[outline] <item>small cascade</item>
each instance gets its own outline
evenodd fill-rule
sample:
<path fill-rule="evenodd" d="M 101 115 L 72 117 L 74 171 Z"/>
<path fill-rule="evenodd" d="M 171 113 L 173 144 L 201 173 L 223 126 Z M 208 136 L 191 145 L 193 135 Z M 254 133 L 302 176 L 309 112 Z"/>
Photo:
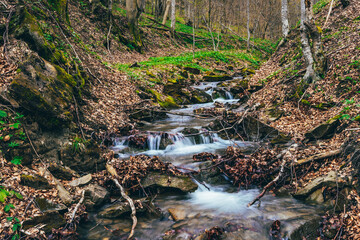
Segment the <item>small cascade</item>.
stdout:
<path fill-rule="evenodd" d="M 160 134 L 154 133 L 156 134 L 149 134 L 147 138 L 147 142 L 149 150 L 158 150 L 160 149 L 160 145 L 162 137 L 162 135 Z"/>
<path fill-rule="evenodd" d="M 209 144 L 213 142 L 214 141 L 213 136 L 209 135 L 207 135 L 201 134 L 200 137 L 200 144 Z"/>
<path fill-rule="evenodd" d="M 234 98 L 231 92 L 227 91 L 225 91 L 225 95 L 226 99 L 233 100 Z"/>

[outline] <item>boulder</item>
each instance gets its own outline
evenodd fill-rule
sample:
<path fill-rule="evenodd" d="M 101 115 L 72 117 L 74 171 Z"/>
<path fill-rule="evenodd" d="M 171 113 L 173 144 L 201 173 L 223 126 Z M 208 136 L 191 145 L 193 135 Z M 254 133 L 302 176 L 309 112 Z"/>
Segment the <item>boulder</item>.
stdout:
<path fill-rule="evenodd" d="M 135 120 L 153 122 L 151 121 L 166 119 L 167 117 L 166 113 L 158 108 L 153 107 L 150 107 L 146 108 L 132 109 L 131 112 L 128 113 L 131 120 Z"/>
<path fill-rule="evenodd" d="M 201 73 L 199 69 L 191 67 L 184 67 L 184 70 L 188 72 L 196 75 Z"/>
<path fill-rule="evenodd" d="M 104 188 L 96 184 L 89 184 L 85 189 L 85 196 L 84 203 L 87 209 L 90 210 L 94 210 L 94 208 L 102 205 L 108 202 L 109 198 L 109 192 Z"/>
<path fill-rule="evenodd" d="M 302 188 L 301 188 L 294 194 L 293 195 L 295 198 L 304 199 L 308 197 L 317 190 L 325 186 L 328 187 L 337 187 L 341 188 L 345 186 L 348 182 L 346 181 L 339 176 L 337 175 L 335 171 L 331 171 L 326 175 L 319 177 L 312 181 Z"/>
<path fill-rule="evenodd" d="M 186 176 L 170 176 L 162 173 L 154 172 L 150 172 L 141 182 L 143 187 L 146 188 L 164 188 L 177 190 L 183 192 L 194 192 L 198 187 L 191 179 L 190 177 Z"/>
<path fill-rule="evenodd" d="M 178 221 L 183 220 L 186 218 L 186 213 L 184 209 L 178 208 L 169 208 L 168 211 L 171 216 L 172 217 L 174 221 Z"/>
<path fill-rule="evenodd" d="M 54 180 L 57 182 L 56 186 L 56 190 L 57 188 L 59 198 L 61 199 L 64 204 L 69 205 L 71 204 L 73 200 L 71 195 L 70 194 L 61 183 L 57 180 Z"/>
<path fill-rule="evenodd" d="M 70 182 L 69 185 L 73 187 L 77 187 L 88 184 L 92 179 L 92 175 L 90 174 L 88 174 L 84 176 L 76 179 Z"/>
<path fill-rule="evenodd" d="M 309 132 L 305 133 L 305 137 L 310 140 L 323 139 L 327 139 L 333 137 L 336 132 L 338 127 L 340 124 L 340 122 L 339 117 L 335 117 L 331 119 L 324 123 L 319 125 L 311 130 Z"/>
<path fill-rule="evenodd" d="M 50 189 L 51 187 L 47 179 L 39 175 L 30 175 L 22 174 L 20 178 L 21 178 L 20 184 L 31 187 L 37 189 Z"/>
<path fill-rule="evenodd" d="M 41 229 L 44 230 L 47 234 L 51 232 L 53 228 L 56 229 L 61 227 L 65 225 L 67 223 L 66 222 L 62 215 L 60 215 L 58 211 L 48 211 L 50 212 L 46 212 L 42 215 L 33 217 L 29 220 L 25 220 L 22 225 L 22 229 L 26 230 L 35 226 L 39 224 L 44 224 L 45 226 Z"/>
<path fill-rule="evenodd" d="M 293 240 L 313 239 L 317 239 L 320 235 L 318 231 L 321 225 L 322 218 L 318 216 L 317 216 L 313 219 L 309 221 L 308 221 L 297 228 L 290 234 L 290 239 Z"/>

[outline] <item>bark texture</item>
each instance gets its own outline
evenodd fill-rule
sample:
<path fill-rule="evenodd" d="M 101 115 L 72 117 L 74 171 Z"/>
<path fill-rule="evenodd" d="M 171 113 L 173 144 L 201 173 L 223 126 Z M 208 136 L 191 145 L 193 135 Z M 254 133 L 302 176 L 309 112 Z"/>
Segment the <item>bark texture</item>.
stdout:
<path fill-rule="evenodd" d="M 171 0 L 171 28 L 173 32 L 175 30 L 176 14 L 176 0 Z"/>
<path fill-rule="evenodd" d="M 282 0 L 281 14 L 282 18 L 282 27 L 283 37 L 286 38 L 288 36 L 289 30 L 288 12 L 288 4 L 287 0 Z"/>
<path fill-rule="evenodd" d="M 134 38 L 134 40 L 135 48 L 140 52 L 141 52 L 143 45 L 140 33 L 138 26 L 138 20 L 141 14 L 144 10 L 145 4 L 145 0 L 126 0 L 126 4 L 127 16 L 129 23 L 129 28 Z"/>

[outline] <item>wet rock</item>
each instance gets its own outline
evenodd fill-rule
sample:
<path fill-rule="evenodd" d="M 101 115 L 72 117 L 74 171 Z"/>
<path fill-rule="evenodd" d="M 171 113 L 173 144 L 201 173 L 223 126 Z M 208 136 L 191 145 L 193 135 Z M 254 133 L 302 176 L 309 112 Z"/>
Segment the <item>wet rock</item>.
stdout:
<path fill-rule="evenodd" d="M 67 167 L 61 166 L 57 164 L 53 163 L 48 167 L 48 169 L 52 174 L 53 175 L 58 179 L 67 180 L 72 180 L 73 177 L 78 177 L 79 175 L 74 171 Z"/>
<path fill-rule="evenodd" d="M 337 187 L 341 188 L 347 184 L 347 181 L 346 181 L 339 176 L 337 174 L 335 171 L 331 171 L 326 175 L 319 177 L 312 181 L 304 187 L 299 189 L 293 196 L 296 198 L 302 199 L 307 198 L 311 194 L 317 190 L 325 186 L 328 187 Z"/>
<path fill-rule="evenodd" d="M 60 204 L 55 203 L 45 198 L 38 197 L 34 199 L 38 208 L 39 206 L 40 211 L 42 212 L 57 211 L 61 213 L 65 213 L 67 211 L 67 207 L 63 204 L 60 203 Z"/>
<path fill-rule="evenodd" d="M 232 78 L 231 76 L 227 75 L 207 75 L 203 77 L 203 80 L 209 82 L 215 82 L 222 81 L 231 80 Z"/>
<path fill-rule="evenodd" d="M 213 161 L 212 160 L 219 158 L 219 156 L 215 154 L 206 152 L 202 153 L 193 155 L 193 160 L 196 162 Z"/>
<path fill-rule="evenodd" d="M 145 188 L 149 187 L 154 188 L 165 188 L 179 190 L 183 192 L 194 192 L 198 187 L 191 179 L 190 177 L 186 176 L 171 176 L 164 174 L 156 172 L 150 172 L 141 182 L 143 187 Z"/>
<path fill-rule="evenodd" d="M 89 184 L 85 189 L 85 198 L 84 203 L 87 209 L 92 210 L 94 210 L 94 208 L 102 205 L 109 201 L 109 192 L 104 188 L 96 184 Z"/>
<path fill-rule="evenodd" d="M 311 194 L 310 195 L 307 199 L 307 200 L 315 202 L 319 204 L 325 203 L 324 202 L 324 198 L 323 194 L 322 189 L 317 189 L 316 191 Z"/>
<path fill-rule="evenodd" d="M 186 85 L 172 84 L 166 84 L 163 89 L 163 93 L 168 95 L 172 97 L 174 99 L 176 103 L 181 105 L 186 104 L 203 103 L 210 102 L 211 100 L 211 96 L 206 93 L 205 91 L 185 86 Z"/>
<path fill-rule="evenodd" d="M 167 146 L 174 144 L 174 142 L 169 138 L 169 134 L 167 133 L 163 133 L 165 134 L 162 134 L 160 143 L 159 148 L 162 149 L 166 149 Z"/>
<path fill-rule="evenodd" d="M 229 183 L 224 179 L 224 178 L 219 168 L 215 167 L 213 167 L 213 163 L 211 162 L 204 162 L 199 165 L 199 169 L 201 170 L 200 174 L 198 175 L 200 180 L 209 184 L 216 185 L 220 185 Z"/>
<path fill-rule="evenodd" d="M 147 145 L 147 141 L 148 137 L 147 134 L 136 134 L 128 137 L 127 142 L 128 146 L 134 148 L 140 149 L 144 149 L 148 147 Z"/>
<path fill-rule="evenodd" d="M 166 113 L 157 108 L 151 108 L 150 107 L 146 108 L 132 109 L 130 113 L 129 111 L 129 118 L 132 120 L 144 121 L 153 122 L 151 121 L 166 119 L 167 117 Z"/>
<path fill-rule="evenodd" d="M 322 221 L 321 217 L 315 217 L 315 218 L 309 221 L 308 221 L 293 231 L 290 235 L 290 239 L 293 240 L 303 240 L 304 238 L 307 239 L 316 239 L 320 236 L 318 232 L 318 230 L 320 227 L 321 221 Z"/>
<path fill-rule="evenodd" d="M 44 228 L 42 228 L 46 233 L 50 233 L 54 227 L 54 229 L 56 229 L 61 227 L 65 225 L 67 223 L 66 222 L 62 215 L 60 215 L 58 211 L 51 211 L 47 212 L 42 215 L 33 217 L 31 219 L 23 221 L 22 227 L 25 231 L 26 230 L 35 226 L 39 224 L 45 224 Z"/>
<path fill-rule="evenodd" d="M 265 110 L 265 113 L 266 117 L 264 118 L 265 122 L 272 122 L 277 120 L 283 116 L 285 112 L 286 111 L 281 110 L 276 107 L 272 108 L 269 108 Z"/>
<path fill-rule="evenodd" d="M 21 179 L 20 184 L 31 187 L 37 189 L 50 189 L 51 187 L 47 179 L 39 175 L 27 175 L 23 174 L 22 176 L 21 174 Z"/>
<path fill-rule="evenodd" d="M 92 175 L 90 174 L 88 174 L 84 176 L 74 180 L 69 183 L 70 186 L 75 187 L 76 187 L 88 184 L 92 179 Z"/>
<path fill-rule="evenodd" d="M 169 208 L 168 211 L 174 221 L 178 221 L 183 220 L 186 218 L 186 213 L 184 209 L 178 208 Z"/>
<path fill-rule="evenodd" d="M 339 117 L 335 117 L 316 127 L 305 134 L 305 137 L 310 140 L 323 139 L 327 139 L 333 137 L 337 130 L 337 128 L 340 124 L 340 122 Z"/>
<path fill-rule="evenodd" d="M 184 67 L 184 70 L 188 72 L 196 75 L 201 73 L 199 69 L 191 67 Z"/>
<path fill-rule="evenodd" d="M 126 215 L 130 215 L 131 213 L 131 208 L 128 202 L 120 202 L 107 207 L 100 212 L 99 212 L 98 216 L 104 218 L 117 218 Z M 161 215 L 161 211 L 155 207 L 151 201 L 147 199 L 138 199 L 140 200 L 135 200 L 134 202 L 136 209 L 136 213 L 139 214 L 147 213 L 150 215 L 160 216 Z"/>

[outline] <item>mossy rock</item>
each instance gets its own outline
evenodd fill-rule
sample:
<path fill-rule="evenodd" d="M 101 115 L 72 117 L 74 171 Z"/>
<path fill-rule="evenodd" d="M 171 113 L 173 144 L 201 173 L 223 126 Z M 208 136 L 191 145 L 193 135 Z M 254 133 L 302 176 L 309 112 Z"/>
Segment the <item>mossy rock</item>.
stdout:
<path fill-rule="evenodd" d="M 306 239 L 317 239 L 320 235 L 318 231 L 319 230 L 321 225 L 322 219 L 320 216 L 316 216 L 311 220 L 310 220 L 303 224 L 292 232 L 290 236 L 290 239 L 293 240 L 301 240 L 305 238 Z"/>
<path fill-rule="evenodd" d="M 20 177 L 21 181 L 20 182 L 21 185 L 28 186 L 37 189 L 50 189 L 51 187 L 47 179 L 39 175 L 30 175 L 22 174 Z"/>
<path fill-rule="evenodd" d="M 171 189 L 187 193 L 188 192 L 194 192 L 198 187 L 191 179 L 190 177 L 186 176 L 171 176 L 164 174 L 156 172 L 152 172 L 147 175 L 141 182 L 143 187 L 146 188 L 151 188 L 166 189 L 171 190 Z"/>
<path fill-rule="evenodd" d="M 207 75 L 203 77 L 203 80 L 209 82 L 215 82 L 222 81 L 231 80 L 232 78 L 231 76 L 227 75 Z"/>
<path fill-rule="evenodd" d="M 70 122 L 73 120 L 73 116 L 70 112 L 73 100 L 74 90 L 76 83 L 72 76 L 68 74 L 61 68 L 33 54 L 29 57 L 30 58 L 18 67 L 22 70 L 16 76 L 9 87 L 8 97 L 17 103 L 27 115 L 31 116 L 42 128 L 54 130 L 69 126 Z"/>
<path fill-rule="evenodd" d="M 324 123 L 319 125 L 306 133 L 305 132 L 305 137 L 310 140 L 323 139 L 328 139 L 334 136 L 340 124 L 340 115 L 333 117 Z"/>
<path fill-rule="evenodd" d="M 180 108 L 179 107 L 179 106 L 175 101 L 173 97 L 160 94 L 160 93 L 155 90 L 149 89 L 151 90 L 147 90 L 154 96 L 155 99 L 153 100 L 156 100 L 160 106 L 166 109 Z"/>
<path fill-rule="evenodd" d="M 53 43 L 48 42 L 45 38 L 43 33 L 39 26 L 39 24 L 35 17 L 30 14 L 28 10 L 24 7 L 19 9 L 15 15 L 16 16 L 10 23 L 10 33 L 14 33 L 15 37 L 22 40 L 26 42 L 33 51 L 37 52 L 40 56 L 49 61 L 63 64 L 69 66 L 70 62 L 61 50 L 58 50 Z"/>
<path fill-rule="evenodd" d="M 22 227 L 25 231 L 26 230 L 35 226 L 39 224 L 44 224 L 45 226 L 41 229 L 47 233 L 51 233 L 52 229 L 57 229 L 65 225 L 67 223 L 62 215 L 60 215 L 58 211 L 49 211 L 51 212 L 47 212 L 42 215 L 33 217 L 31 219 L 23 221 Z"/>

